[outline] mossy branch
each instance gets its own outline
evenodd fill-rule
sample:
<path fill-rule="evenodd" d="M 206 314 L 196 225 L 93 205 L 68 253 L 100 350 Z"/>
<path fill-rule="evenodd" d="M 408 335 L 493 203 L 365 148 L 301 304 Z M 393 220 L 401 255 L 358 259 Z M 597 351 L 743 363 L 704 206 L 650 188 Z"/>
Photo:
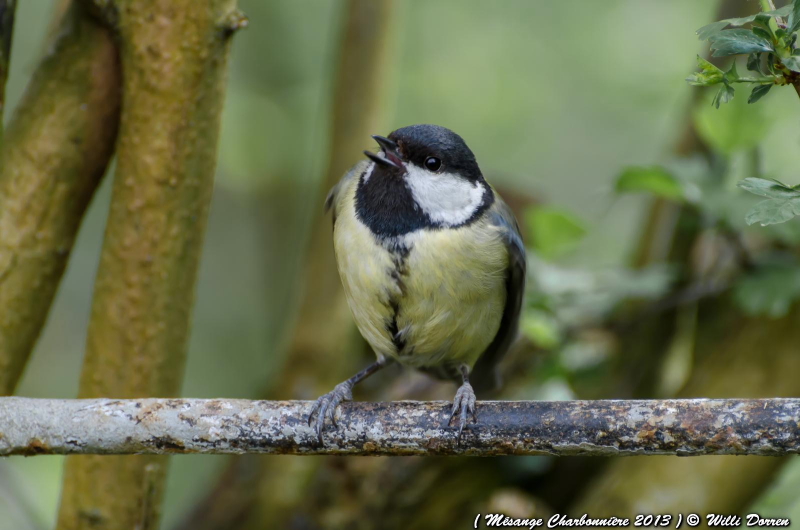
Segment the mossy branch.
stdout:
<path fill-rule="evenodd" d="M 16 0 L 0 0 L 0 146 L 2 145 L 3 127 L 3 114 L 5 106 L 5 87 L 9 72 L 11 46 L 12 42 L 16 4 Z"/>
<path fill-rule="evenodd" d="M 316 434 L 306 421 L 313 402 L 177 399 L 109 400 L 47 400 L 24 398 L 1 398 L 0 407 L 0 456 L 51 454 L 175 454 L 188 453 L 223 454 L 260 453 L 268 454 L 413 455 L 458 455 L 481 456 L 510 455 L 615 456 L 646 455 L 751 455 L 774 456 L 800 453 L 800 399 L 719 400 L 547 401 L 494 401 L 478 403 L 479 424 L 470 426 L 458 441 L 458 429 L 446 425 L 451 405 L 446 402 L 345 403 L 338 414 L 337 427 L 327 430 L 323 445 L 318 444 Z"/>
<path fill-rule="evenodd" d="M 76 7 L 64 18 L 58 39 L 37 69 L 10 123 L 0 150 L 0 308 L 0 394 L 12 394 L 31 351 L 44 324 L 85 210 L 106 169 L 112 154 L 118 126 L 121 82 L 117 53 L 110 34 Z"/>
<path fill-rule="evenodd" d="M 210 0 L 202 3 L 191 0 L 119 0 L 105 3 L 104 13 L 113 13 L 113 29 L 117 33 L 123 73 L 123 103 L 117 152 L 117 170 L 95 289 L 80 387 L 80 397 L 111 397 L 172 396 L 180 392 L 198 265 L 215 171 L 217 143 L 233 20 L 238 28 L 244 24 L 234 0 Z M 101 529 L 156 528 L 167 461 L 156 458 L 107 458 L 85 457 L 67 460 L 58 528 L 62 530 L 91 527 Z"/>

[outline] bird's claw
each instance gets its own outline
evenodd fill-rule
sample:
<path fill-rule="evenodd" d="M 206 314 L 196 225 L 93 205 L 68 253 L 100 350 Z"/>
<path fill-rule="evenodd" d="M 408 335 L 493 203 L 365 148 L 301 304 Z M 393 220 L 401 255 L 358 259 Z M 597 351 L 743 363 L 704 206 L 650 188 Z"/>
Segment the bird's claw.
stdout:
<path fill-rule="evenodd" d="M 460 441 L 463 430 L 467 423 L 467 418 L 471 415 L 473 423 L 477 423 L 476 406 L 476 396 L 472 387 L 467 381 L 457 390 L 453 403 L 452 409 L 448 423 L 448 426 L 452 424 L 453 419 L 457 414 L 459 418 L 458 440 Z"/>
<path fill-rule="evenodd" d="M 308 424 L 310 428 L 316 412 L 315 429 L 320 446 L 323 442 L 322 435 L 326 418 L 330 420 L 331 424 L 336 428 L 335 412 L 337 407 L 344 401 L 348 401 L 352 400 L 352 384 L 348 382 L 344 382 L 339 384 L 330 392 L 318 398 L 312 407 L 308 417 Z"/>

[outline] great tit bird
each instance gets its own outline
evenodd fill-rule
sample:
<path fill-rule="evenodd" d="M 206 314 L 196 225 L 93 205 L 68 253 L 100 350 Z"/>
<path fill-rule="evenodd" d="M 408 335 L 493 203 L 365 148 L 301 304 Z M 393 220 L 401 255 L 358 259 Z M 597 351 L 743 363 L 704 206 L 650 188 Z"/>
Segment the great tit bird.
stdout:
<path fill-rule="evenodd" d="M 320 443 L 326 418 L 335 426 L 334 411 L 342 401 L 351 400 L 353 386 L 393 361 L 459 383 L 448 424 L 459 415 L 458 435 L 459 439 L 469 416 L 477 424 L 473 383 L 480 389 L 494 385 L 496 365 L 515 338 L 524 289 L 526 270 L 525 252 L 517 223 L 510 209 L 485 180 L 473 154 L 459 135 L 446 128 L 434 125 L 414 125 L 395 130 L 388 137 L 372 136 L 381 148 L 381 153 L 364 152 L 368 159 L 355 165 L 331 191 L 326 201 L 326 209 L 333 209 L 334 248 L 340 276 L 356 326 L 377 355 L 377 361 L 317 399 L 308 418 L 310 426 L 316 413 L 316 430 Z"/>

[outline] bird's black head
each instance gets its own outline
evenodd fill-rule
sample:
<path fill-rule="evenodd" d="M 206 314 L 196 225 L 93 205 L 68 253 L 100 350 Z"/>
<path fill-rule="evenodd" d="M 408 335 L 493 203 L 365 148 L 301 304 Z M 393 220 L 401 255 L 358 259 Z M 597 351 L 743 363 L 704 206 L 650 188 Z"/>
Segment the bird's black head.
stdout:
<path fill-rule="evenodd" d="M 389 135 L 389 139 L 397 143 L 401 158 L 409 163 L 436 173 L 451 173 L 475 182 L 481 178 L 481 173 L 474 155 L 461 137 L 447 128 L 435 125 L 423 124 L 404 127 L 396 130 Z"/>
<path fill-rule="evenodd" d="M 413 125 L 395 130 L 387 137 L 373 136 L 383 150 L 378 154 L 364 152 L 375 164 L 362 175 L 356 193 L 356 207 L 359 218 L 379 237 L 392 237 L 408 233 L 421 228 L 453 228 L 468 224 L 479 216 L 493 201 L 493 193 L 484 180 L 474 155 L 461 137 L 449 129 L 434 125 Z"/>

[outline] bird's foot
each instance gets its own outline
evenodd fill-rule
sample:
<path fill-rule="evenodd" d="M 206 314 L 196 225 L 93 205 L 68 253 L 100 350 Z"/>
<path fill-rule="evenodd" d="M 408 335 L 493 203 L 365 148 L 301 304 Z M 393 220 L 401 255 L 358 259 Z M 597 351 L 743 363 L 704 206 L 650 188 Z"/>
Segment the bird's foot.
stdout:
<path fill-rule="evenodd" d="M 471 415 L 473 423 L 477 423 L 476 408 L 476 396 L 472 387 L 468 382 L 464 382 L 458 389 L 454 399 L 453 406 L 448 423 L 450 426 L 454 418 L 457 414 L 459 417 L 459 424 L 458 439 L 460 443 L 462 432 L 467 423 L 467 418 Z"/>
<path fill-rule="evenodd" d="M 308 418 L 308 425 L 311 426 L 315 413 L 318 415 L 316 417 L 315 428 L 320 446 L 323 443 L 322 436 L 326 418 L 328 418 L 333 426 L 336 427 L 335 412 L 337 407 L 344 401 L 352 401 L 352 383 L 346 381 L 339 384 L 330 392 L 317 399 L 310 412 Z"/>

